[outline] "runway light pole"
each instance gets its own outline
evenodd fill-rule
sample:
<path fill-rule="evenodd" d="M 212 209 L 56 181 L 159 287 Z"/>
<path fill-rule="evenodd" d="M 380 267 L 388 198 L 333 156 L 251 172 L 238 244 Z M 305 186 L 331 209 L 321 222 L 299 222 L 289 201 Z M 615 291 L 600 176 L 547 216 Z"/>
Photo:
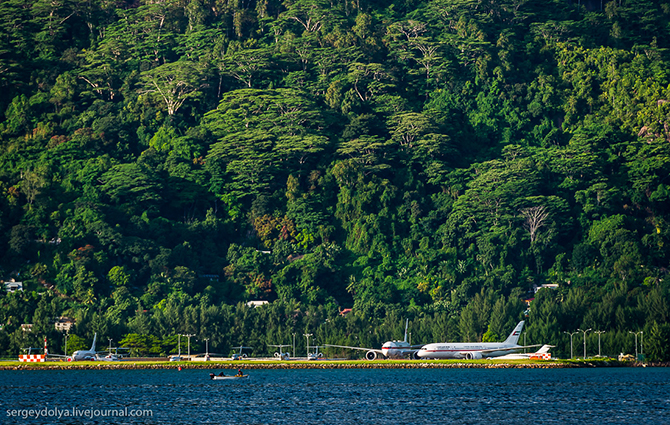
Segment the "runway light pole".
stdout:
<path fill-rule="evenodd" d="M 585 330 L 578 329 L 578 331 L 583 332 L 584 336 L 583 344 L 584 346 L 584 353 L 583 357 L 585 360 L 587 356 L 586 353 L 586 333 L 592 330 L 591 329 L 590 327 L 589 329 Z"/>
<path fill-rule="evenodd" d="M 309 360 L 309 338 L 314 335 L 312 334 L 303 334 L 307 339 L 307 354 L 306 356 Z"/>
<path fill-rule="evenodd" d="M 570 332 L 564 331 L 563 333 L 570 335 L 570 351 L 571 355 L 570 359 L 574 358 L 573 357 L 573 335 L 579 332 L 575 331 L 577 332 Z"/>
<path fill-rule="evenodd" d="M 598 334 L 598 357 L 601 357 L 601 334 L 605 333 L 605 331 L 594 331 L 594 333 Z"/>
<path fill-rule="evenodd" d="M 186 336 L 188 340 L 188 357 L 189 361 L 191 361 L 190 350 L 190 338 L 196 335 L 192 334 L 186 334 L 183 336 Z"/>
<path fill-rule="evenodd" d="M 638 361 L 638 355 L 637 340 L 637 336 L 638 334 L 642 334 L 643 331 L 636 332 L 630 331 L 628 332 L 635 335 L 635 361 Z"/>

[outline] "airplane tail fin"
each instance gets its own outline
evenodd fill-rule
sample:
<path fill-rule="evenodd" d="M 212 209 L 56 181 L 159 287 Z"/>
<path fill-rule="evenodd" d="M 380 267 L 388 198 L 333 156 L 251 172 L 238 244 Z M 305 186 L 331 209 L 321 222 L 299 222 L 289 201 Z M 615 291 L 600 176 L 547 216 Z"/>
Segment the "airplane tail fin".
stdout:
<path fill-rule="evenodd" d="M 404 338 L 404 342 L 407 343 L 408 341 L 408 319 L 406 319 L 406 325 Z"/>
<path fill-rule="evenodd" d="M 544 345 L 536 352 L 539 353 L 548 353 L 548 351 L 554 346 L 548 345 Z"/>
<path fill-rule="evenodd" d="M 517 345 L 524 323 L 524 321 L 520 321 L 512 332 L 505 341 L 506 344 Z"/>
<path fill-rule="evenodd" d="M 96 341 L 97 337 L 97 333 L 95 333 L 94 336 L 92 344 L 90 351 L 95 351 Z"/>

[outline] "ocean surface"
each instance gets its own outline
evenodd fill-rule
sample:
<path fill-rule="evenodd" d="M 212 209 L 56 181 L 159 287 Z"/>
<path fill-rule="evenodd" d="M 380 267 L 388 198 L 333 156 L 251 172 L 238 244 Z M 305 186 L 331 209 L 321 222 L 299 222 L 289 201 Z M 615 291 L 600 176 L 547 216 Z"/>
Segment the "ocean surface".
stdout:
<path fill-rule="evenodd" d="M 587 369 L 391 369 L 353 370 L 248 370 L 249 380 L 211 381 L 209 372 L 220 373 L 220 369 L 204 370 L 43 371 L 0 371 L 1 424 L 366 424 L 525 424 L 670 424 L 670 368 L 591 368 Z M 234 374 L 230 368 L 225 374 Z"/>

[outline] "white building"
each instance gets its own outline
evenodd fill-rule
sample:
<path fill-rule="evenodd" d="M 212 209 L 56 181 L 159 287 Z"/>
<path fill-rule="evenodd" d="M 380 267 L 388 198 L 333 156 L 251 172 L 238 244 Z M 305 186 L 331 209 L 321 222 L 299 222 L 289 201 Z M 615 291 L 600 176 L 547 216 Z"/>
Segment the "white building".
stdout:
<path fill-rule="evenodd" d="M 4 285 L 6 292 L 11 293 L 9 292 L 23 291 L 23 283 L 21 282 L 16 282 L 13 278 L 8 281 L 9 282 L 4 282 Z"/>

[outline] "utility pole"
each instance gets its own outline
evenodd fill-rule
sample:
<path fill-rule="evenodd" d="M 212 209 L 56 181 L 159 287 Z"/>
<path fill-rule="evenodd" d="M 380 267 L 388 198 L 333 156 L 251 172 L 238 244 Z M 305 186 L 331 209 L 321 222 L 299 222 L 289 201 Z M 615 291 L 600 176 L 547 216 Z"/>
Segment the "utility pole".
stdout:
<path fill-rule="evenodd" d="M 573 357 L 573 335 L 579 332 L 569 332 L 565 331 L 562 333 L 569 334 L 570 336 L 570 346 L 571 360 Z"/>
<path fill-rule="evenodd" d="M 180 344 L 180 340 L 181 334 L 178 334 L 178 355 L 180 362 L 181 360 L 181 355 Z"/>
<path fill-rule="evenodd" d="M 584 333 L 584 353 L 583 358 L 586 359 L 586 333 L 592 330 L 590 328 L 586 330 L 583 330 L 579 329 L 577 330 Z"/>
<path fill-rule="evenodd" d="M 598 357 L 601 357 L 601 334 L 605 333 L 605 331 L 594 331 L 597 335 L 598 333 Z"/>

